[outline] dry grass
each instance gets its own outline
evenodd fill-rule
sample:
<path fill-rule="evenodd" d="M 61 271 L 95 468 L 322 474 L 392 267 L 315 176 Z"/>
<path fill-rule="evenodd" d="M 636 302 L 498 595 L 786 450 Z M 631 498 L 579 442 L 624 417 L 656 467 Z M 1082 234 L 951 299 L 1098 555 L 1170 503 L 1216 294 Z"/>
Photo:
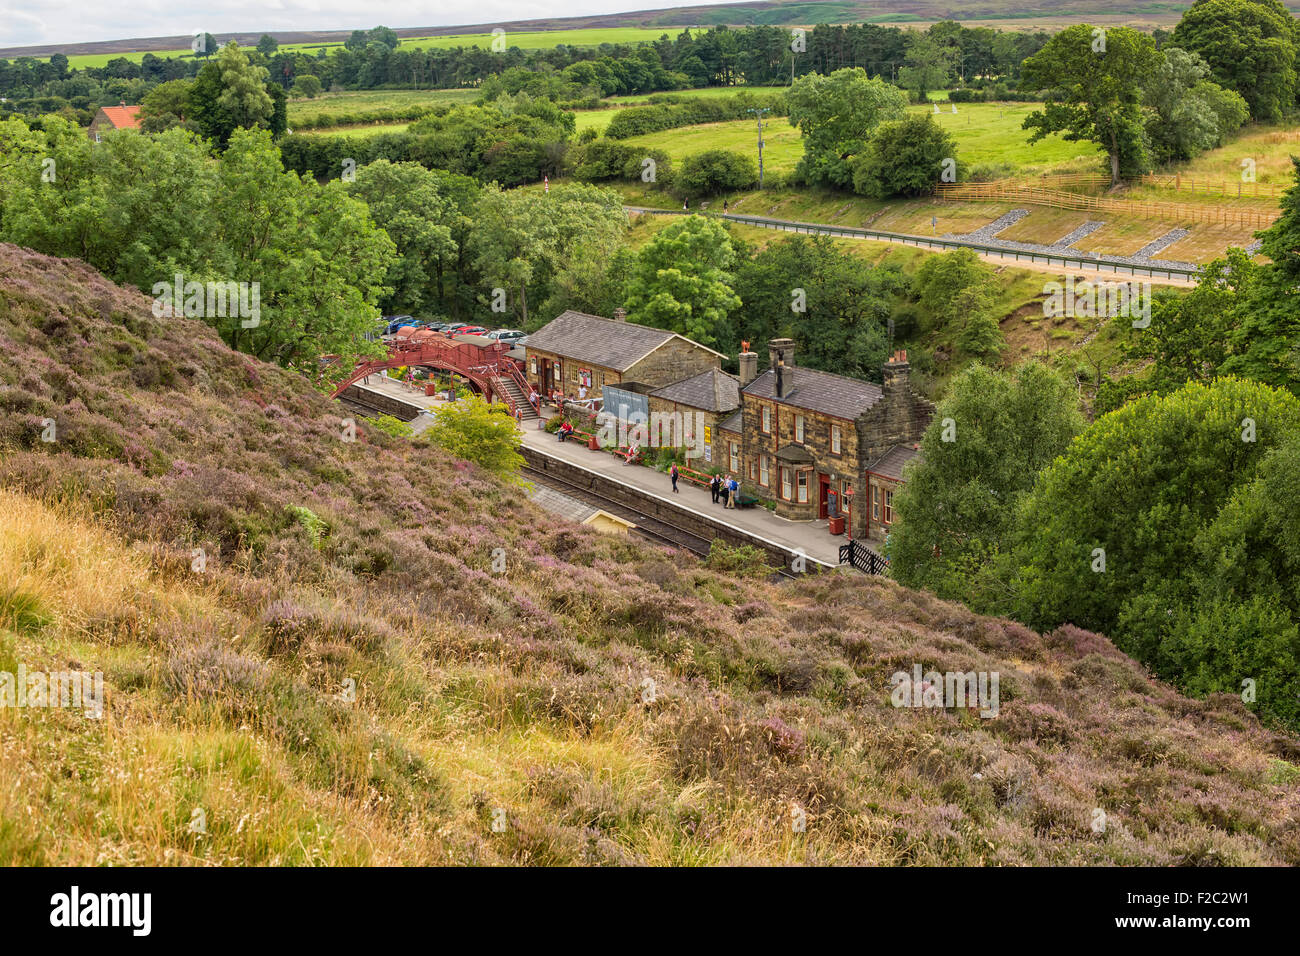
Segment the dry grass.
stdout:
<path fill-rule="evenodd" d="M 61 709 L 0 708 L 0 864 L 505 864 L 1271 864 L 1300 862 L 1300 801 L 1293 784 L 1300 743 L 1264 730 L 1237 698 L 1190 701 L 1149 678 L 1102 637 L 1067 627 L 1041 635 L 866 576 L 832 574 L 785 584 L 735 578 L 634 540 L 612 538 L 539 512 L 522 494 L 465 463 L 363 427 L 355 444 L 338 441 L 340 410 L 292 374 L 231 353 L 199 323 L 153 320 L 148 301 L 79 265 L 0 245 L 0 572 L 36 598 L 36 612 L 0 623 L 0 668 L 102 670 L 108 698 L 102 721 Z M 985 721 L 957 709 L 912 711 L 889 706 L 889 675 L 914 663 L 938 670 L 999 670 L 1003 685 L 1000 717 Z M 329 529 L 317 542 L 289 509 L 309 508 Z M 490 573 L 495 547 L 506 549 L 508 577 Z M 40 420 L 58 420 L 58 442 L 40 441 Z M 1112 821 L 1104 835 L 1089 828 L 1096 807 Z M 191 570 L 192 548 L 206 548 L 207 570 Z M 792 828 L 792 808 L 807 814 L 807 833 Z"/>

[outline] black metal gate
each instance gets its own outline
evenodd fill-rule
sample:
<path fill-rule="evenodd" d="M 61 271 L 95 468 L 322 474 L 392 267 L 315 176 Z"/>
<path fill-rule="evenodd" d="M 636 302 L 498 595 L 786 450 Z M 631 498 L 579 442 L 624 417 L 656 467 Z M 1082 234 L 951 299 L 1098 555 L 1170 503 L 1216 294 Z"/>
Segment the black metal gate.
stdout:
<path fill-rule="evenodd" d="M 888 561 L 882 556 L 858 540 L 850 540 L 847 544 L 839 546 L 839 561 L 841 565 L 846 563 L 855 568 L 870 574 L 885 574 L 888 567 Z"/>

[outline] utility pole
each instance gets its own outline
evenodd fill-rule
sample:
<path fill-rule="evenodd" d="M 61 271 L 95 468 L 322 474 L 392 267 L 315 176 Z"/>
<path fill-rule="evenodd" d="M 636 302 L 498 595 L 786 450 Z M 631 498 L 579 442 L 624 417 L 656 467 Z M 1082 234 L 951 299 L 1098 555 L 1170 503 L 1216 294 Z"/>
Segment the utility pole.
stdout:
<path fill-rule="evenodd" d="M 763 162 L 762 155 L 764 143 L 763 136 L 763 115 L 770 112 L 770 108 L 751 108 L 746 111 L 756 116 L 758 137 L 758 160 L 759 188 L 763 189 Z"/>

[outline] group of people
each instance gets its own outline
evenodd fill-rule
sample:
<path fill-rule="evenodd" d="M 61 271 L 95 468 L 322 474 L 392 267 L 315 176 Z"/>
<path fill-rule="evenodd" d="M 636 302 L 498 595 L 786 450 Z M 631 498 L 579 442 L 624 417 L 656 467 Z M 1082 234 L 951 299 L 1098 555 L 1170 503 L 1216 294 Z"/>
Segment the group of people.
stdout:
<path fill-rule="evenodd" d="M 720 500 L 725 508 L 735 508 L 739 493 L 739 482 L 729 474 L 722 476 L 715 475 L 711 477 L 710 488 L 713 502 L 717 504 Z"/>
<path fill-rule="evenodd" d="M 558 439 L 561 443 L 574 431 L 572 424 L 566 420 L 565 420 L 556 432 Z"/>

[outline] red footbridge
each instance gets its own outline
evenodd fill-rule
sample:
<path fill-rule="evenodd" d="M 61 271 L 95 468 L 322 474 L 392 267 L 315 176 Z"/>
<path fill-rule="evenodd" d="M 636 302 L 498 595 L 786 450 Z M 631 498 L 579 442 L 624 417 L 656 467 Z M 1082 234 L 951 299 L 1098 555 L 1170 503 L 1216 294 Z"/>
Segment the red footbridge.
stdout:
<path fill-rule="evenodd" d="M 467 381 L 472 389 L 489 401 L 498 401 L 507 405 L 513 414 L 523 420 L 537 418 L 537 412 L 528 399 L 531 390 L 520 363 L 509 357 L 512 345 L 476 336 L 449 337 L 431 330 L 402 327 L 391 339 L 386 357 L 360 363 L 332 394 L 337 399 L 346 389 L 371 374 L 391 369 L 420 367 L 455 373 Z"/>

